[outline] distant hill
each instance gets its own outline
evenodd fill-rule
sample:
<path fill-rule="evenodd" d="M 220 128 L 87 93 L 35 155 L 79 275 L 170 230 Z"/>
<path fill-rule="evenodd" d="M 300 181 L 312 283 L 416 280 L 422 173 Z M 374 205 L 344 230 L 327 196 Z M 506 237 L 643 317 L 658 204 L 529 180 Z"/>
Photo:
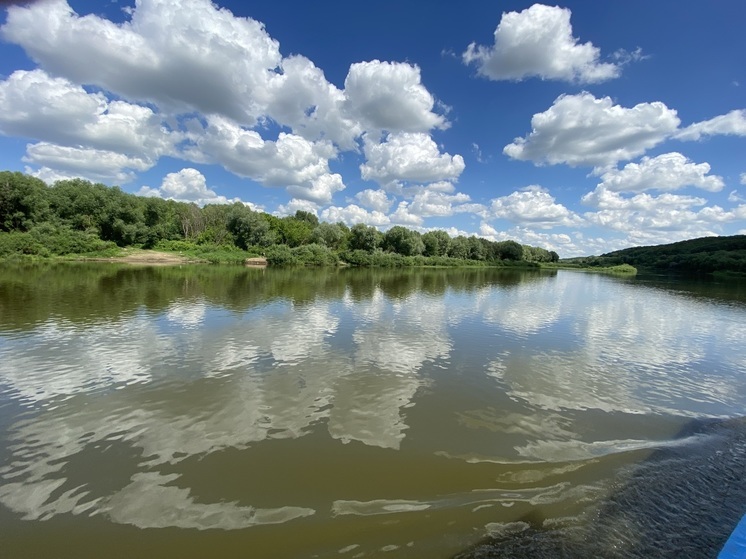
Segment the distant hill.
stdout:
<path fill-rule="evenodd" d="M 689 273 L 703 273 L 724 272 L 746 274 L 746 235 L 698 238 L 664 245 L 636 247 L 615 251 L 601 255 L 570 260 L 587 265 L 611 266 L 626 263 L 638 268 L 674 271 Z"/>

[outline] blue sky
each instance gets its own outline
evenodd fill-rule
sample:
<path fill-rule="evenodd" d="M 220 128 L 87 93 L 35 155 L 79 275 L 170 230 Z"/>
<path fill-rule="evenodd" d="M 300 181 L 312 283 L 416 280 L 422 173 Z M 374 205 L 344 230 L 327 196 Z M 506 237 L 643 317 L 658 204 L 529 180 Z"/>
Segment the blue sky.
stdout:
<path fill-rule="evenodd" d="M 369 223 L 383 230 L 398 224 L 422 231 L 434 228 L 497 240 L 511 239 L 557 251 L 562 257 L 603 253 L 628 246 L 657 244 L 707 235 L 746 234 L 746 5 L 742 0 L 698 1 L 567 1 L 559 5 L 512 1 L 415 2 L 281 1 L 255 3 L 197 0 L 80 1 L 44 0 L 30 3 L 1 2 L 0 41 L 0 168 L 27 172 L 49 182 L 74 176 L 121 187 L 129 192 L 206 204 L 239 200 L 270 213 L 285 215 L 303 208 L 330 222 Z"/>

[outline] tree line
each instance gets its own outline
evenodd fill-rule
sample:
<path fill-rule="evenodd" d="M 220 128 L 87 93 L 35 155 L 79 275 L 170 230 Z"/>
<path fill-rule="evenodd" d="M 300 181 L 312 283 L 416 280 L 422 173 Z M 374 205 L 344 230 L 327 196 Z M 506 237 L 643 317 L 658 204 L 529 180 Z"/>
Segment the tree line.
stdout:
<path fill-rule="evenodd" d="M 281 217 L 253 210 L 240 202 L 229 204 L 211 204 L 200 208 L 197 204 L 131 194 L 120 189 L 79 179 L 57 181 L 53 186 L 22 172 L 0 172 L 0 258 L 18 253 L 41 256 L 115 252 L 122 247 L 135 247 L 203 253 L 223 252 L 266 256 L 270 263 L 279 264 L 302 263 L 331 264 L 341 260 L 354 265 L 456 264 L 460 263 L 555 262 L 560 259 L 557 253 L 507 240 L 496 242 L 474 236 L 450 237 L 443 229 L 423 233 L 397 225 L 384 232 L 362 223 L 349 227 L 343 223 L 320 222 L 314 213 L 299 210 L 292 216 Z"/>
<path fill-rule="evenodd" d="M 733 236 L 705 237 L 656 246 L 636 247 L 616 251 L 602 255 L 603 259 L 617 262 L 628 263 L 639 267 L 678 272 L 700 273 L 731 272 L 746 274 L 746 235 L 735 235 Z"/>

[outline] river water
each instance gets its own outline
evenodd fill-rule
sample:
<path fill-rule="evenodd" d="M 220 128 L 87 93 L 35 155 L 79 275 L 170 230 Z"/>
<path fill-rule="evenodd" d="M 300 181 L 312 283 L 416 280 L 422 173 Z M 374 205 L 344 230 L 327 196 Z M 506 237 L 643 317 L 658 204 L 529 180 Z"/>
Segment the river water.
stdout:
<path fill-rule="evenodd" d="M 0 529 L 4 557 L 223 557 L 272 558 L 339 557 L 444 558 L 456 556 L 491 537 L 504 540 L 561 526 L 592 531 L 597 514 L 656 453 L 685 448 L 704 437 L 691 426 L 746 415 L 746 287 L 742 283 L 648 277 L 620 278 L 569 271 L 433 270 L 267 270 L 224 267 L 124 267 L 106 264 L 59 264 L 0 268 Z"/>

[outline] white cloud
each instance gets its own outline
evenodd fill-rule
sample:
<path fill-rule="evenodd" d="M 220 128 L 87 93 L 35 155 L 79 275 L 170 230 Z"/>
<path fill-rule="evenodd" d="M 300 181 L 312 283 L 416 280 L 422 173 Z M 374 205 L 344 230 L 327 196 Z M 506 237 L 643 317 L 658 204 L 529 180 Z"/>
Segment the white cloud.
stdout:
<path fill-rule="evenodd" d="M 26 166 L 24 170 L 26 174 L 37 178 L 52 186 L 55 182 L 63 180 L 69 180 L 81 178 L 85 178 L 88 180 L 94 180 L 88 177 L 83 177 L 78 173 L 66 172 L 60 171 L 43 166 L 37 169 Z"/>
<path fill-rule="evenodd" d="M 153 102 L 178 111 L 197 110 L 206 114 L 223 114 L 245 124 L 252 124 L 266 112 L 267 91 L 281 60 L 278 43 L 267 34 L 262 24 L 249 18 L 236 17 L 226 9 L 218 9 L 210 0 L 191 0 L 188 9 L 178 0 L 140 0 L 133 11 L 131 21 L 117 24 L 94 15 L 79 17 L 64 0 L 51 0 L 23 7 L 17 6 L 8 9 L 7 21 L 1 30 L 5 40 L 21 45 L 42 67 L 77 83 L 94 84 L 133 100 Z"/>
<path fill-rule="evenodd" d="M 351 64 L 345 83 L 346 108 L 348 113 L 360 121 L 368 129 L 395 132 L 426 132 L 434 128 L 447 128 L 448 124 L 444 117 L 433 112 L 435 99 L 421 83 L 420 70 L 418 66 L 405 63 L 382 62 L 378 60 Z"/>
<path fill-rule="evenodd" d="M 619 192 L 641 192 L 647 190 L 669 191 L 691 186 L 712 192 L 720 191 L 724 186 L 724 180 L 718 175 L 708 175 L 711 166 L 707 163 L 695 164 L 680 153 L 672 152 L 653 157 L 643 157 L 640 163 L 630 163 L 620 170 L 615 169 L 608 171 L 602 175 L 602 181 L 599 186 L 610 191 Z"/>
<path fill-rule="evenodd" d="M 680 121 L 675 111 L 660 102 L 642 103 L 630 108 L 614 105 L 610 97 L 598 99 L 586 91 L 576 95 L 560 95 L 548 110 L 534 115 L 532 119 L 532 132 L 524 138 L 517 138 L 502 151 L 513 159 L 533 161 L 538 164 L 557 164 L 564 163 L 574 166 L 592 166 L 597 167 L 613 165 L 619 161 L 633 159 L 664 140 L 677 129 Z"/>
<path fill-rule="evenodd" d="M 331 206 L 325 209 L 321 213 L 322 220 L 335 223 L 340 221 L 351 226 L 360 223 L 377 227 L 389 225 L 392 222 L 386 214 L 380 211 L 369 211 L 355 204 L 350 204 L 345 207 Z"/>
<path fill-rule="evenodd" d="M 297 185 L 291 185 L 286 188 L 287 192 L 291 195 L 315 205 L 326 205 L 330 203 L 334 194 L 345 189 L 341 175 L 337 174 L 326 173 L 313 179 L 308 183 L 304 183 Z"/>
<path fill-rule="evenodd" d="M 596 83 L 618 77 L 620 70 L 619 65 L 599 62 L 600 51 L 590 43 L 579 43 L 577 38 L 573 37 L 569 9 L 536 4 L 520 12 L 505 12 L 494 33 L 495 43 L 488 47 L 472 43 L 463 54 L 464 64 L 476 63 L 479 74 L 494 80 L 521 80 L 535 76 L 544 79 L 562 80 L 583 83 Z"/>
<path fill-rule="evenodd" d="M 382 143 L 375 143 L 366 135 L 364 139 L 364 151 L 367 161 L 360 167 L 363 180 L 374 180 L 384 187 L 404 181 L 419 183 L 457 179 L 466 166 L 461 155 L 441 154 L 436 144 L 427 133 L 397 133 L 388 135 Z"/>
<path fill-rule="evenodd" d="M 123 183 L 130 182 L 134 177 L 134 171 L 144 171 L 149 169 L 155 164 L 147 159 L 132 157 L 117 152 L 102 150 L 61 146 L 44 142 L 28 145 L 22 161 L 42 167 L 37 176 L 49 178 L 55 177 L 62 178 L 85 178 L 94 182 L 115 183 Z"/>
<path fill-rule="evenodd" d="M 378 190 L 366 189 L 357 193 L 354 198 L 364 207 L 373 210 L 385 213 L 389 211 L 393 202 L 388 196 L 384 190 Z"/>
<path fill-rule="evenodd" d="M 484 207 L 478 204 L 470 204 L 471 199 L 469 195 L 455 191 L 454 186 L 449 182 L 432 183 L 426 187 L 418 187 L 416 192 L 407 208 L 408 212 L 422 217 L 443 216 L 450 216 L 456 213 L 484 211 Z"/>
<path fill-rule="evenodd" d="M 520 243 L 556 251 L 560 256 L 565 257 L 576 255 L 583 254 L 582 249 L 576 245 L 568 234 L 564 233 L 552 233 L 538 232 L 532 229 L 525 227 L 518 226 L 502 231 L 497 230 L 486 222 L 482 222 L 479 228 L 478 235 L 492 241 L 501 241 L 512 240 Z"/>
<path fill-rule="evenodd" d="M 363 132 L 362 124 L 345 111 L 345 93 L 327 81 L 322 71 L 309 60 L 304 57 L 295 55 L 282 60 L 282 73 L 275 76 L 270 85 L 267 113 L 274 119 L 292 128 L 293 132 L 309 140 L 320 139 L 328 139 L 338 144 L 344 149 L 356 149 L 355 139 Z"/>
<path fill-rule="evenodd" d="M 47 144 L 55 144 L 62 147 L 110 152 L 116 152 L 123 158 L 154 162 L 159 156 L 175 154 L 175 144 L 183 138 L 182 134 L 170 131 L 163 123 L 161 117 L 150 108 L 116 100 L 110 101 L 101 93 L 89 93 L 81 87 L 65 79 L 52 77 L 42 70 L 17 71 L 4 81 L 0 82 L 0 104 L 4 109 L 0 115 L 0 131 L 8 135 L 14 135 L 37 139 Z M 114 176 L 120 172 L 113 168 L 107 175 Z M 90 169 L 90 173 L 101 173 L 100 169 Z M 130 167 L 142 170 L 141 166 Z"/>
<path fill-rule="evenodd" d="M 711 119 L 693 124 L 684 128 L 675 134 L 673 137 L 680 140 L 699 140 L 704 136 L 723 135 L 746 136 L 746 110 L 734 110 L 726 114 L 718 116 Z"/>
<path fill-rule="evenodd" d="M 206 128 L 191 134 L 193 145 L 184 150 L 185 156 L 195 162 L 208 163 L 218 163 L 228 170 L 240 176 L 247 177 L 269 187 L 287 187 L 291 195 L 318 203 L 329 203 L 333 194 L 345 188 L 340 175 L 330 173 L 328 159 L 336 156 L 336 148 L 328 141 L 311 142 L 297 135 L 280 133 L 276 142 L 265 141 L 258 132 L 241 127 L 222 117 L 210 117 Z"/>
<path fill-rule="evenodd" d="M 530 224 L 537 227 L 548 228 L 562 225 L 569 226 L 582 224 L 582 219 L 562 205 L 556 202 L 554 197 L 545 189 L 540 186 L 532 185 L 503 197 L 496 198 L 491 201 L 490 212 L 494 218 L 505 219 L 518 224 Z"/>
<path fill-rule="evenodd" d="M 677 195 L 668 193 L 656 196 L 645 193 L 636 195 L 632 197 L 625 197 L 620 194 L 598 186 L 594 191 L 583 196 L 581 201 L 585 204 L 599 209 L 630 210 L 641 210 L 646 211 L 656 208 L 665 208 L 670 211 L 676 211 L 688 209 L 695 206 L 703 206 L 707 201 L 700 197 Z"/>
<path fill-rule="evenodd" d="M 4 40 L 20 45 L 44 70 L 17 72 L 0 84 L 0 102 L 5 110 L 0 117 L 0 133 L 27 137 L 62 146 L 116 152 L 129 159 L 151 159 L 154 165 L 162 155 L 181 156 L 196 163 L 218 163 L 237 175 L 249 177 L 265 185 L 289 187 L 292 196 L 319 204 L 330 203 L 333 194 L 345 187 L 340 176 L 329 173 L 328 160 L 337 156 L 336 145 L 345 150 L 358 150 L 357 141 L 366 130 L 377 137 L 382 131 L 420 133 L 449 127 L 444 108 L 422 84 L 418 65 L 373 60 L 350 65 L 343 91 L 327 81 L 322 70 L 300 54 L 282 58 L 278 42 L 268 35 L 261 22 L 237 16 L 207 0 L 192 0 L 187 11 L 180 0 L 141 0 L 127 12 L 131 19 L 117 24 L 95 14 L 80 16 L 63 0 L 51 0 L 43 3 L 9 7 L 1 32 Z M 293 131 L 282 135 L 275 142 L 265 140 L 252 127 L 273 121 Z M 121 167 L 108 171 L 108 176 L 123 177 Z M 460 155 L 453 158 L 453 163 L 464 165 Z M 446 179 L 455 177 L 459 172 L 446 172 Z M 172 130 L 185 126 L 189 133 Z M 190 142 L 178 153 L 185 138 Z M 446 156 L 436 163 L 442 168 Z M 50 168 L 51 173 L 64 171 Z"/>
<path fill-rule="evenodd" d="M 287 216 L 294 215 L 298 210 L 309 212 L 316 216 L 318 208 L 316 204 L 308 200 L 293 198 L 287 204 L 278 206 L 277 211 L 273 213 L 279 216 Z"/>
<path fill-rule="evenodd" d="M 597 211 L 584 213 L 584 217 L 589 223 L 600 226 L 608 230 L 622 232 L 627 235 L 625 246 L 662 244 L 692 238 L 715 235 L 723 224 L 746 218 L 746 204 L 729 211 L 717 206 L 706 206 L 707 200 L 701 197 L 687 196 L 666 193 L 656 196 L 644 193 L 630 197 L 599 187 L 592 192 L 585 195 L 582 199 L 583 203 L 593 207 Z"/>
<path fill-rule="evenodd" d="M 746 185 L 746 173 L 742 173 L 740 176 L 740 180 L 741 184 L 742 184 Z"/>
<path fill-rule="evenodd" d="M 417 227 L 423 225 L 423 217 L 412 212 L 410 208 L 410 203 L 407 201 L 401 201 L 398 206 L 395 212 L 389 216 L 391 222 L 400 225 Z"/>
<path fill-rule="evenodd" d="M 166 174 L 160 187 L 156 189 L 144 186 L 137 193 L 142 196 L 152 196 L 186 202 L 192 202 L 202 206 L 206 204 L 223 204 L 240 201 L 236 199 L 229 200 L 224 196 L 219 195 L 213 190 L 208 188 L 204 175 L 194 168 L 184 168 L 178 172 Z"/>

